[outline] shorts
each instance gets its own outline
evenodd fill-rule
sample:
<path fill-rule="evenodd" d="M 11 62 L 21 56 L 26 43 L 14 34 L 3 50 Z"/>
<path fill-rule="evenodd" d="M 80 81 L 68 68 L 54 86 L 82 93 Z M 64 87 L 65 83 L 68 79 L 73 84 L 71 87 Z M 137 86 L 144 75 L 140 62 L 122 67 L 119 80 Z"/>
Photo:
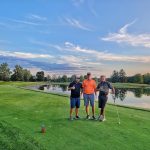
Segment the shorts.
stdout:
<path fill-rule="evenodd" d="M 99 95 L 98 102 L 98 107 L 104 109 L 108 99 L 108 97 L 104 95 Z"/>
<path fill-rule="evenodd" d="M 70 107 L 72 108 L 76 108 L 74 107 L 79 108 L 80 108 L 80 98 L 72 98 L 71 96 L 70 101 Z"/>
<path fill-rule="evenodd" d="M 90 101 L 90 105 L 93 107 L 94 107 L 94 94 L 85 94 L 83 95 L 84 99 L 84 106 L 88 106 L 89 104 Z"/>

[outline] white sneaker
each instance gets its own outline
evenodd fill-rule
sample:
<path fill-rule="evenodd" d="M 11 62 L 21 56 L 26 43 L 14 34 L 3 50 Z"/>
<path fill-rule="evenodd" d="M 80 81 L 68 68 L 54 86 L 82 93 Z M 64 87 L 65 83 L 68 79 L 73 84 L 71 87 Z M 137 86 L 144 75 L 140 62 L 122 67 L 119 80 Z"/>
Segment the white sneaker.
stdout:
<path fill-rule="evenodd" d="M 104 116 L 102 121 L 106 121 L 106 118 Z"/>
<path fill-rule="evenodd" d="M 106 121 L 106 120 L 105 116 L 101 115 L 99 117 L 99 121 Z"/>
<path fill-rule="evenodd" d="M 99 117 L 99 121 L 102 121 L 103 119 L 103 115 L 100 115 Z"/>

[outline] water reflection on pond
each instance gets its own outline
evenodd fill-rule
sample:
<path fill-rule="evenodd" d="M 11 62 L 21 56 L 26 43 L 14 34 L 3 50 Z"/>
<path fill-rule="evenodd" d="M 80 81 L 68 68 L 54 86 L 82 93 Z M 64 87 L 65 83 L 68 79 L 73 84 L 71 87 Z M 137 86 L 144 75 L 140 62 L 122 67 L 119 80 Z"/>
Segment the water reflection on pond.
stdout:
<path fill-rule="evenodd" d="M 115 98 L 117 104 L 131 106 L 137 107 L 146 108 L 150 109 L 150 88 L 140 88 L 136 89 L 138 88 L 132 89 L 123 89 L 120 88 L 116 89 L 116 91 L 115 97 L 112 97 L 111 93 L 110 95 L 109 93 L 109 98 L 108 102 L 113 103 Z M 57 93 L 70 94 L 70 91 L 67 90 L 67 85 L 45 85 L 41 86 L 35 87 L 46 92 L 52 92 Z"/>

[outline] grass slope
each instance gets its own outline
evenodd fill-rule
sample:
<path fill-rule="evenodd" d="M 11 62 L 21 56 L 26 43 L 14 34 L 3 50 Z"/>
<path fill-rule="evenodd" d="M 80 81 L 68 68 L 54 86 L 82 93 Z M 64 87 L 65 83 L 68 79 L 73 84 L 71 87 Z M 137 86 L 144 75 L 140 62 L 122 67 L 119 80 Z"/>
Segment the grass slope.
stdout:
<path fill-rule="evenodd" d="M 4 121 L 1 121 L 0 124 L 0 146 L 1 150 L 13 149 L 24 150 L 30 149 L 35 150 L 35 149 L 38 150 L 46 150 L 45 148 L 38 143 L 35 139 L 31 137 L 26 135 L 21 129 L 14 127 L 10 124 Z"/>
<path fill-rule="evenodd" d="M 69 149 L 75 150 L 79 149 L 84 150 L 98 149 L 107 150 L 146 150 L 150 149 L 150 116 L 150 112 L 148 111 L 136 110 L 122 107 L 118 107 L 121 119 L 121 125 L 117 124 L 117 120 L 116 107 L 108 104 L 106 113 L 107 121 L 102 123 L 97 121 L 88 121 L 84 119 L 76 121 L 68 121 L 69 104 L 69 100 L 67 97 L 63 97 L 59 96 L 26 90 L 7 85 L 0 85 L 0 149 L 4 149 L 4 145 L 6 150 L 10 149 L 21 150 L 36 150 L 44 149 L 51 150 L 63 150 L 61 149 L 71 150 Z M 44 135 L 40 133 L 41 124 L 45 124 L 47 131 Z M 83 119 L 85 116 L 85 113 L 83 105 L 83 101 L 80 110 L 80 115 Z M 98 114 L 98 108 L 95 113 Z M 18 147 L 18 145 L 22 145 L 22 147 Z"/>

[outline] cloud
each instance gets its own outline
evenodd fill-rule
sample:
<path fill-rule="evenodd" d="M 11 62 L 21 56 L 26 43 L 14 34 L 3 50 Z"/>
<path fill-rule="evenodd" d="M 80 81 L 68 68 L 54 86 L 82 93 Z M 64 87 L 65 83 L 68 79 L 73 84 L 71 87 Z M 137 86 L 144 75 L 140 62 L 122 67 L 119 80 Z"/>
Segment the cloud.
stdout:
<path fill-rule="evenodd" d="M 30 60 L 33 59 L 38 58 L 42 59 L 41 58 L 46 61 L 50 59 L 51 61 L 51 63 L 62 64 L 66 64 L 71 67 L 75 68 L 79 70 L 82 70 L 90 67 L 91 68 L 95 68 L 97 64 L 98 65 L 100 66 L 102 64 L 99 62 L 92 62 L 85 57 L 81 56 L 76 57 L 76 56 L 69 54 L 61 54 L 57 56 L 53 56 L 48 54 L 37 54 L 21 52 L 2 51 L 0 51 L 0 56 L 9 57 L 17 58 L 30 59 Z"/>
<path fill-rule="evenodd" d="M 83 54 L 81 53 L 88 54 L 89 57 L 97 59 L 97 61 L 103 60 L 108 61 L 112 61 L 127 62 L 137 62 L 146 63 L 150 63 L 150 56 L 132 56 L 122 55 L 118 55 L 111 53 L 106 52 L 108 51 L 98 51 L 93 49 L 81 48 L 80 46 L 76 45 L 73 44 L 69 42 L 65 42 L 65 50 L 72 51 L 77 53 L 81 52 L 79 53 Z"/>
<path fill-rule="evenodd" d="M 29 16 L 25 18 L 20 19 L 8 18 L 4 18 L 4 21 L 2 22 L 0 22 L 0 27 L 3 27 L 11 29 L 16 29 L 16 28 L 20 27 L 20 28 L 28 26 L 26 25 L 31 26 L 44 26 L 49 24 L 47 24 L 44 22 L 43 22 L 46 18 L 38 16 L 39 15 L 30 15 L 30 19 L 29 20 Z"/>
<path fill-rule="evenodd" d="M 73 47 L 73 44 L 71 43 L 67 42 L 66 41 L 64 45 L 51 44 L 49 43 L 39 41 L 31 40 L 30 42 L 34 44 L 35 44 L 46 47 L 50 49 L 51 48 L 53 48 L 59 51 L 59 52 L 56 53 L 60 55 L 58 55 L 56 56 L 56 60 L 52 60 L 55 61 L 57 63 L 65 63 L 75 66 L 87 68 L 85 67 L 89 66 L 93 68 L 97 66 L 99 66 L 104 65 L 100 62 L 97 62 L 94 60 L 89 59 L 89 56 L 81 55 L 83 56 L 81 56 L 74 54 L 74 51 L 72 54 L 72 50 L 69 50 L 70 47 L 69 46 L 68 48 L 69 44 L 72 44 Z M 67 45 L 68 43 L 68 46 Z"/>
<path fill-rule="evenodd" d="M 98 15 L 95 9 L 96 4 L 95 1 L 96 0 L 88 0 L 87 3 L 88 1 L 88 6 L 91 13 L 96 17 L 98 17 Z"/>
<path fill-rule="evenodd" d="M 103 64 L 99 62 L 95 62 L 93 61 L 92 63 L 90 59 L 86 59 L 88 58 L 84 56 L 77 56 L 79 57 L 72 55 L 61 55 L 59 59 L 61 63 L 63 62 L 67 62 L 65 63 L 70 64 L 74 66 L 78 66 L 80 68 L 84 68 L 84 69 L 89 67 L 94 68 L 98 67 L 96 66 L 100 66 Z"/>
<path fill-rule="evenodd" d="M 47 19 L 47 17 L 42 16 L 35 14 L 31 14 L 27 16 L 27 18 L 32 20 L 39 21 L 46 21 Z"/>
<path fill-rule="evenodd" d="M 17 64 L 22 66 L 23 68 L 27 68 L 34 73 L 36 73 L 38 71 L 42 70 L 46 72 L 50 72 L 54 74 L 56 72 L 60 72 L 58 73 L 62 75 L 65 72 L 72 72 L 78 70 L 82 70 L 78 67 L 76 67 L 69 64 L 61 63 L 62 64 L 55 63 L 51 61 L 46 61 L 48 62 L 41 61 L 22 58 L 15 57 L 9 56 L 1 56 L 0 54 L 0 64 L 6 62 L 7 62 L 11 69 L 13 69 L 16 64 L 17 66 Z"/>
<path fill-rule="evenodd" d="M 94 6 L 96 6 L 95 0 L 72 0 L 72 3 L 75 7 L 79 8 L 79 7 L 84 5 L 82 4 L 86 4 L 83 6 L 86 6 L 87 5 L 89 10 L 93 16 L 98 17 L 98 15 L 96 11 Z"/>
<path fill-rule="evenodd" d="M 126 34 L 127 32 L 127 28 L 136 22 L 136 20 L 132 21 L 132 22 L 125 25 L 119 30 L 120 34 Z"/>
<path fill-rule="evenodd" d="M 108 36 L 101 38 L 101 40 L 105 41 L 109 41 L 119 43 L 125 43 L 135 47 L 140 46 L 147 48 L 150 48 L 150 34 L 145 33 L 141 34 L 134 34 L 130 33 L 127 31 L 128 27 L 132 25 L 132 24 L 136 22 L 134 21 L 132 22 L 128 24 L 127 24 L 120 29 L 117 33 L 109 33 Z"/>
<path fill-rule="evenodd" d="M 73 18 L 69 18 L 65 17 L 64 20 L 65 23 L 73 27 L 84 30 L 88 31 L 92 31 L 93 30 L 86 25 L 83 25 L 80 21 Z"/>
<path fill-rule="evenodd" d="M 35 22 L 34 22 L 23 20 L 9 19 L 11 21 L 18 23 L 30 25 L 39 26 L 37 25 L 42 25 L 42 24 Z"/>
<path fill-rule="evenodd" d="M 101 61 L 105 61 L 122 62 L 134 62 L 145 63 L 149 63 L 150 61 L 150 56 L 139 56 L 133 55 L 135 56 L 127 55 L 120 55 L 113 53 L 109 53 L 108 51 L 104 50 L 99 50 L 84 48 L 78 45 L 72 44 L 74 43 L 68 42 L 68 41 L 61 45 L 56 44 L 52 44 L 44 42 L 36 41 L 31 41 L 35 44 L 42 45 L 50 48 L 51 47 L 56 49 L 60 51 L 61 53 L 61 55 L 69 55 L 69 53 L 75 57 L 81 57 L 81 59 L 85 62 L 81 63 L 84 64 L 88 62 L 89 64 L 91 61 L 91 65 L 93 63 L 97 64 L 95 63 L 101 64 Z M 74 59 L 70 57 L 67 58 L 73 61 Z M 78 60 L 77 62 L 79 62 Z"/>
<path fill-rule="evenodd" d="M 53 58 L 53 56 L 46 54 L 47 55 L 43 54 L 36 54 L 30 53 L 18 52 L 4 51 L 0 51 L 0 55 L 3 56 L 8 56 L 22 58 L 29 58 L 27 59 L 36 58 Z"/>

